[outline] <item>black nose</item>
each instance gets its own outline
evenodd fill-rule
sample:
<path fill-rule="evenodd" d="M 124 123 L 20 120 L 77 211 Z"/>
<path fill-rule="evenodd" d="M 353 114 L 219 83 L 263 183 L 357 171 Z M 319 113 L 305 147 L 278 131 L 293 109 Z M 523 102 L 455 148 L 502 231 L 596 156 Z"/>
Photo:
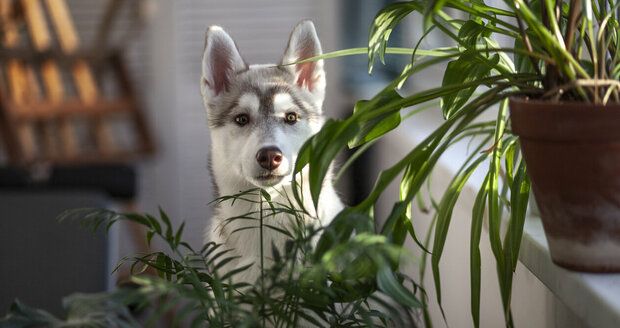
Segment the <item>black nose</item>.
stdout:
<path fill-rule="evenodd" d="M 266 147 L 259 150 L 256 155 L 256 159 L 260 166 L 265 169 L 272 171 L 278 168 L 282 161 L 282 153 L 279 148 L 274 146 L 270 147 Z"/>

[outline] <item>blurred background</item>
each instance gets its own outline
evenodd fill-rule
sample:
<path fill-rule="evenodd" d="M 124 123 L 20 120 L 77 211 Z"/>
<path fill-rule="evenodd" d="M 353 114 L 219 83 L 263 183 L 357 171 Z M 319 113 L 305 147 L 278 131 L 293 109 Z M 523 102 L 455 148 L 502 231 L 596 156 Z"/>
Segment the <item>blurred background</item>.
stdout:
<path fill-rule="evenodd" d="M 126 267 L 111 275 L 118 259 L 146 249 L 143 233 L 136 227 L 125 225 L 113 228 L 109 234 L 92 234 L 73 223 L 58 223 L 56 217 L 65 209 L 85 207 L 103 207 L 121 211 L 157 212 L 159 206 L 168 213 L 176 225 L 185 222 L 185 239 L 195 246 L 201 245 L 205 228 L 211 215 L 212 185 L 207 168 L 209 134 L 199 89 L 200 70 L 205 30 L 210 25 L 221 25 L 235 40 L 248 63 L 277 63 L 282 56 L 291 30 L 299 20 L 308 18 L 314 21 L 325 52 L 366 45 L 369 26 L 376 12 L 389 1 L 273 0 L 180 0 L 1 0 L 0 5 L 0 137 L 0 312 L 4 312 L 16 297 L 29 304 L 61 313 L 61 298 L 73 292 L 93 292 L 109 289 L 127 277 Z M 342 117 L 351 112 L 355 100 L 370 97 L 396 75 L 408 60 L 388 60 L 389 65 L 376 69 L 372 77 L 367 75 L 367 59 L 364 55 L 327 61 L 328 92 L 324 108 L 329 117 Z M 342 180 L 339 190 L 349 204 L 362 198 L 375 179 L 349 178 Z M 370 151 L 351 171 L 353 176 L 372 176 L 373 155 Z M 393 38 L 397 41 L 406 37 L 397 31 Z"/>

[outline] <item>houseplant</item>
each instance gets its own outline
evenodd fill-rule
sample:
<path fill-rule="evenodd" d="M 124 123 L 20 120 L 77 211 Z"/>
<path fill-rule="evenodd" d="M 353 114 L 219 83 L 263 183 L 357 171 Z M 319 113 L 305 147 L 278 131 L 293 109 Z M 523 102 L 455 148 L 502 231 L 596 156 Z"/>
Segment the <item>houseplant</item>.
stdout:
<path fill-rule="evenodd" d="M 357 149 L 351 160 L 342 166 L 343 170 L 386 133 L 396 128 L 407 115 L 434 101 L 440 101 L 445 122 L 397 163 L 380 174 L 373 190 L 364 201 L 344 210 L 324 232 L 306 260 L 318 263 L 338 251 L 369 244 L 371 249 L 385 244 L 386 251 L 403 244 L 408 235 L 429 252 L 438 301 L 441 306 L 441 286 L 439 266 L 454 206 L 465 183 L 477 169 L 487 168 L 485 178 L 477 195 L 471 218 L 470 268 L 472 296 L 471 305 L 474 324 L 479 327 L 481 263 L 479 246 L 484 215 L 487 211 L 491 247 L 496 260 L 500 290 L 507 327 L 514 325 L 510 308 L 513 273 L 517 263 L 530 189 L 530 175 L 524 159 L 532 160 L 523 144 L 532 137 L 526 129 L 531 123 L 513 106 L 512 123 L 507 109 L 511 98 L 516 106 L 546 102 L 594 103 L 606 107 L 602 111 L 613 112 L 618 90 L 618 4 L 601 1 L 505 1 L 502 7 L 489 6 L 480 0 L 470 1 L 443 0 L 439 1 L 410 1 L 391 4 L 379 12 L 372 26 L 368 48 L 346 50 L 323 55 L 324 58 L 367 53 L 371 70 L 377 58 L 383 60 L 386 53 L 410 55 L 412 60 L 399 77 L 372 99 L 358 102 L 352 115 L 344 120 L 332 120 L 305 144 L 296 163 L 297 175 L 307 164 L 313 199 L 317 200 L 330 163 L 341 150 L 348 147 Z M 475 146 L 436 206 L 436 217 L 430 245 L 422 243 L 411 221 L 411 209 L 440 157 L 454 144 L 471 137 Z M 372 270 L 370 277 L 386 279 L 381 287 L 404 306 L 418 306 L 426 297 L 416 298 L 412 291 L 421 289 L 406 286 L 402 277 L 385 274 L 399 266 L 388 256 L 377 262 L 383 270 Z M 423 35 L 412 49 L 386 47 L 390 33 L 404 18 L 413 13 L 424 14 Z M 442 85 L 402 97 L 398 90 L 403 83 L 426 69 L 438 65 L 446 65 Z M 400 197 L 376 235 L 373 230 L 373 206 L 389 183 L 400 177 Z M 222 292 L 212 301 L 224 316 L 206 317 L 217 325 L 221 319 L 249 320 L 254 323 L 263 318 L 236 306 L 242 301 L 232 301 Z M 420 49 L 424 39 L 433 33 L 444 34 L 452 43 L 438 49 Z M 154 280 L 140 283 L 149 290 L 162 290 L 151 286 L 169 287 L 185 295 L 195 295 L 182 284 L 167 284 Z M 177 233 L 160 230 L 148 217 L 134 218 L 165 239 L 173 242 Z M 266 313 L 261 304 L 271 307 L 260 288 L 255 293 L 257 303 L 246 300 L 244 304 L 258 304 L 256 313 Z M 202 276 L 206 283 L 222 291 L 230 290 L 220 279 Z M 165 266 L 158 265 L 156 253 L 154 263 L 165 277 L 176 262 L 162 258 Z M 371 309 L 357 308 L 361 321 L 378 314 Z M 358 237 L 368 238 L 377 235 L 381 243 L 364 244 Z M 496 119 L 484 121 L 479 118 L 485 111 L 494 111 Z M 539 181 L 534 180 L 535 191 L 546 193 Z M 530 163 L 533 179 L 537 178 L 536 164 Z M 559 122 L 563 113 L 545 122 Z M 497 43 L 496 35 L 509 42 Z M 594 110 L 589 110 L 587 118 L 593 117 Z M 526 123 L 519 128 L 520 117 Z M 286 325 L 292 322 L 288 319 L 281 319 Z M 339 299 L 330 299 L 329 304 L 333 304 Z M 200 284 L 193 287 L 201 292 Z"/>
<path fill-rule="evenodd" d="M 407 227 L 408 234 L 418 242 L 418 233 L 410 225 L 410 209 L 440 157 L 454 143 L 471 136 L 479 151 L 467 158 L 438 203 L 430 254 L 438 302 L 441 307 L 441 287 L 439 265 L 454 206 L 465 183 L 479 167 L 488 167 L 472 211 L 470 255 L 473 322 L 479 326 L 480 288 L 480 237 L 483 218 L 487 211 L 491 247 L 497 263 L 497 271 L 507 326 L 514 326 L 510 309 L 512 281 L 517 262 L 528 201 L 531 176 L 554 260 L 561 265 L 588 270 L 617 270 L 619 265 L 617 248 L 620 243 L 619 227 L 620 223 L 616 192 L 620 187 L 614 174 L 618 163 L 618 59 L 619 40 L 618 3 L 611 1 L 541 1 L 507 0 L 499 6 L 486 5 L 484 1 L 414 1 L 390 4 L 378 13 L 371 28 L 368 49 L 354 49 L 328 54 L 324 58 L 368 52 L 370 72 L 377 58 L 383 61 L 385 53 L 410 54 L 412 59 L 400 76 L 371 99 L 358 103 L 353 114 L 345 120 L 328 122 L 323 130 L 306 143 L 296 165 L 297 172 L 308 164 L 313 197 L 317 199 L 328 164 L 342 148 L 357 148 L 353 160 L 371 144 L 399 125 L 405 113 L 437 100 L 446 121 L 404 157 L 379 175 L 374 188 L 365 200 L 341 213 L 334 222 L 346 221 L 361 213 L 372 213 L 373 206 L 390 182 L 400 178 L 400 197 L 386 221 L 393 226 Z M 422 36 L 412 49 L 386 47 L 391 31 L 412 13 L 423 14 Z M 397 91 L 404 82 L 417 76 L 422 70 L 439 65 L 446 65 L 442 85 L 403 96 Z M 451 41 L 444 48 L 422 49 L 423 40 L 437 32 Z M 581 249 L 579 259 L 569 255 L 591 240 L 601 240 L 606 249 Z M 328 233 L 320 240 L 318 251 L 341 241 Z M 494 111 L 496 119 L 485 122 L 478 117 L 485 111 Z M 593 258 L 592 254 L 604 254 L 608 258 Z"/>
<path fill-rule="evenodd" d="M 167 246 L 163 250 L 127 257 L 120 264 L 131 265 L 133 288 L 123 288 L 107 293 L 71 295 L 63 300 L 67 316 L 59 318 L 43 310 L 36 309 L 16 300 L 5 317 L 0 319 L 0 328 L 51 327 L 135 327 L 152 326 L 157 323 L 172 327 L 300 327 L 385 327 L 418 326 L 414 314 L 421 306 L 419 298 L 423 290 L 398 270 L 402 250 L 383 235 L 374 233 L 369 229 L 360 229 L 360 225 L 369 226 L 370 221 L 350 222 L 332 230 L 338 232 L 356 229 L 360 232 L 348 241 L 327 251 L 323 256 L 317 256 L 312 241 L 321 230 L 311 226 L 305 226 L 301 217 L 304 213 L 293 206 L 292 202 L 285 204 L 272 202 L 268 192 L 262 189 L 254 189 L 223 197 L 214 201 L 223 207 L 240 199 L 259 202 L 262 209 L 257 219 L 250 213 L 228 219 L 228 223 L 237 220 L 256 220 L 256 229 L 273 229 L 291 237 L 282 251 L 273 247 L 273 253 L 262 255 L 274 259 L 271 267 L 261 266 L 262 275 L 256 284 L 235 283 L 233 278 L 249 268 L 252 264 L 229 271 L 223 271 L 222 267 L 233 258 L 228 248 L 210 242 L 199 249 L 194 248 L 183 240 L 184 223 L 175 228 L 166 213 L 161 210 L 158 215 L 131 213 L 124 214 L 102 209 L 80 209 L 67 211 L 59 216 L 60 221 L 76 221 L 91 229 L 107 229 L 121 221 L 129 221 L 143 226 L 146 231 L 145 239 L 150 245 L 152 238 L 158 238 Z M 292 214 L 295 224 L 287 228 L 263 224 L 263 219 L 283 212 Z M 159 276 L 141 275 L 148 269 L 155 271 Z"/>

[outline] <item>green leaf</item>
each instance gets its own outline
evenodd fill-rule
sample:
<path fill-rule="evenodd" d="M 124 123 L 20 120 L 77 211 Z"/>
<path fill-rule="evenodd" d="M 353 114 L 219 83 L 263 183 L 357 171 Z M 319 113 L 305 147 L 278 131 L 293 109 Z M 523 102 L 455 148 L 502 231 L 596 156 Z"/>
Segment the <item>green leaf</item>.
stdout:
<path fill-rule="evenodd" d="M 502 140 L 506 125 L 506 121 L 507 101 L 504 101 L 500 106 L 497 117 L 496 126 L 496 130 L 494 136 L 494 142 L 491 160 L 489 167 L 489 195 L 488 199 L 489 217 L 489 236 L 493 253 L 500 264 L 503 259 L 501 241 L 500 229 L 501 221 L 500 204 L 499 206 L 500 198 L 498 189 L 501 165 Z"/>
<path fill-rule="evenodd" d="M 514 180 L 510 186 L 511 204 L 511 215 L 504 244 L 506 263 L 510 265 L 510 271 L 515 272 L 520 248 L 530 191 L 530 182 L 526 170 L 525 160 L 521 159 L 518 166 Z"/>
<path fill-rule="evenodd" d="M 182 236 L 183 231 L 185 226 L 185 222 L 183 222 L 180 226 L 175 235 L 174 242 L 175 245 L 178 246 L 180 244 Z"/>
<path fill-rule="evenodd" d="M 431 257 L 431 262 L 437 297 L 437 300 L 441 307 L 442 302 L 441 291 L 441 282 L 439 264 L 445 243 L 454 207 L 463 188 L 469 178 L 482 162 L 487 159 L 488 154 L 479 155 L 475 161 L 462 169 L 453 179 L 440 201 L 435 230 L 435 235 Z"/>
<path fill-rule="evenodd" d="M 161 207 L 158 208 L 160 216 L 166 227 L 165 234 L 165 238 L 169 241 L 173 241 L 173 230 L 172 225 L 170 219 L 167 214 L 163 211 Z"/>
<path fill-rule="evenodd" d="M 147 214 L 143 216 L 149 223 L 147 226 L 152 229 L 158 234 L 161 234 L 162 232 L 161 226 L 157 220 L 152 216 L 148 214 Z M 126 216 L 130 218 L 132 217 L 135 218 L 141 218 L 143 217 L 142 216 L 135 214 L 130 214 Z"/>
<path fill-rule="evenodd" d="M 325 177 L 329 171 L 333 160 L 339 152 L 343 149 L 350 139 L 354 137 L 359 129 L 356 121 L 352 120 L 339 121 L 333 120 L 328 120 L 324 125 L 320 132 L 311 137 L 300 149 L 294 172 L 293 173 L 295 178 L 304 168 L 309 163 L 308 176 L 309 186 L 311 195 L 315 208 L 318 206 L 318 201 L 319 197 Z M 293 188 L 293 192 L 299 206 L 303 206 L 302 196 L 299 192 L 299 188 Z"/>
<path fill-rule="evenodd" d="M 422 6 L 413 0 L 408 2 L 400 2 L 389 5 L 385 7 L 376 15 L 370 30 L 368 48 L 368 72 L 371 73 L 377 56 L 378 56 L 383 64 L 384 62 L 384 56 L 386 52 L 387 44 L 392 31 L 400 22 L 404 18 L 414 11 L 421 12 Z"/>
<path fill-rule="evenodd" d="M 534 73 L 536 72 L 532 61 L 529 56 L 520 52 L 516 52 L 514 55 L 514 62 L 516 71 L 520 72 L 529 73 Z M 523 51 L 528 51 L 522 39 L 520 38 L 516 38 L 514 44 L 515 49 Z M 538 62 L 537 58 L 535 62 Z"/>
<path fill-rule="evenodd" d="M 474 53 L 466 52 L 457 59 L 453 61 L 449 62 L 443 77 L 442 86 L 448 86 L 459 85 L 472 82 L 488 76 L 494 66 L 498 64 L 500 59 L 499 55 L 494 55 L 490 58 L 491 64 L 480 59 L 479 55 Z M 471 87 L 455 92 L 446 95 L 441 98 L 441 106 L 445 118 L 449 118 L 463 106 L 464 106 L 473 94 L 478 86 L 471 86 Z"/>
<path fill-rule="evenodd" d="M 501 233 L 502 213 L 500 204 L 501 196 L 499 193 L 499 183 L 501 167 L 501 157 L 504 150 L 503 141 L 507 120 L 507 115 L 508 101 L 504 100 L 500 105 L 496 121 L 497 122 L 496 129 L 494 136 L 494 143 L 489 170 L 488 217 L 489 215 L 489 233 L 491 248 L 496 260 L 498 277 L 505 318 L 507 326 L 514 327 L 512 318 L 511 307 L 512 270 L 508 269 L 508 264 L 506 260 L 505 250 L 502 246 L 501 237 Z"/>
<path fill-rule="evenodd" d="M 391 214 L 389 215 L 384 224 L 381 231 L 381 234 L 389 238 L 394 244 L 402 246 L 405 240 L 408 230 L 407 226 L 411 225 L 411 223 L 406 215 L 400 214 L 406 211 L 402 207 L 407 207 L 409 203 L 401 201 L 394 204 Z"/>
<path fill-rule="evenodd" d="M 385 114 L 375 117 L 371 120 L 365 121 L 360 124 L 360 130 L 352 140 L 348 144 L 350 148 L 354 148 L 364 144 L 382 136 L 397 127 L 401 121 L 400 113 L 397 111 L 390 114 Z M 374 108 L 378 108 L 388 103 L 403 100 L 396 90 L 387 90 L 380 93 L 378 99 L 372 102 L 365 100 L 361 100 L 357 102 L 354 108 L 354 114 L 371 110 Z M 370 104 L 373 106 L 368 106 Z"/>
<path fill-rule="evenodd" d="M 391 270 L 389 266 L 384 266 L 378 271 L 377 278 L 377 285 L 380 290 L 387 295 L 393 298 L 394 300 L 403 305 L 416 308 L 421 308 L 422 304 L 413 293 L 404 287 L 401 282 L 399 282 L 394 274 Z"/>
<path fill-rule="evenodd" d="M 423 29 L 425 30 L 429 29 L 432 25 L 434 15 L 436 15 L 443 7 L 446 3 L 448 1 L 444 0 L 430 0 L 432 1 L 427 1 L 425 4 L 426 9 L 423 14 L 424 20 L 424 25 Z"/>
<path fill-rule="evenodd" d="M 302 60 L 283 65 L 281 66 L 288 66 L 308 62 L 316 61 L 325 59 L 329 59 L 352 56 L 359 55 L 368 55 L 370 48 L 366 47 L 359 47 L 357 48 L 352 48 L 334 51 L 325 53 Z M 400 55 L 406 55 L 410 56 L 414 55 L 422 57 L 427 56 L 435 57 L 444 56 L 450 53 L 451 48 L 431 49 L 417 49 L 415 52 L 413 48 L 395 47 L 387 47 L 383 50 L 385 54 Z"/>
<path fill-rule="evenodd" d="M 314 257 L 316 261 L 320 260 L 324 255 L 326 253 L 336 245 L 343 243 L 351 237 L 354 231 L 358 233 L 369 232 L 374 232 L 374 222 L 370 216 L 356 208 L 346 208 L 337 215 L 324 230 L 318 242 L 314 253 Z"/>
<path fill-rule="evenodd" d="M 481 38 L 491 36 L 492 30 L 487 28 L 483 23 L 477 20 L 472 19 L 467 21 L 463 24 L 459 30 L 458 35 L 459 39 L 470 48 L 475 48 L 476 45 Z"/>
<path fill-rule="evenodd" d="M 134 213 L 127 213 L 122 215 L 124 217 L 131 221 L 141 224 L 146 227 L 153 230 L 161 232 L 161 227 L 160 227 L 158 222 L 157 221 L 153 222 L 148 218 L 145 216 Z"/>
<path fill-rule="evenodd" d="M 48 312 L 32 308 L 16 299 L 11 305 L 8 314 L 4 317 L 0 319 L 0 327 L 5 328 L 12 328 L 50 326 L 54 326 L 62 324 L 61 321 Z"/>
<path fill-rule="evenodd" d="M 479 246 L 480 242 L 483 223 L 486 199 L 488 195 L 488 187 L 489 175 L 487 175 L 476 197 L 472 211 L 471 235 L 470 246 L 470 263 L 471 295 L 471 312 L 475 328 L 480 326 L 480 301 L 481 279 L 481 258 Z"/>
<path fill-rule="evenodd" d="M 155 233 L 155 231 L 151 230 L 147 231 L 147 233 L 146 238 L 148 246 L 152 245 L 151 244 L 152 239 Z"/>

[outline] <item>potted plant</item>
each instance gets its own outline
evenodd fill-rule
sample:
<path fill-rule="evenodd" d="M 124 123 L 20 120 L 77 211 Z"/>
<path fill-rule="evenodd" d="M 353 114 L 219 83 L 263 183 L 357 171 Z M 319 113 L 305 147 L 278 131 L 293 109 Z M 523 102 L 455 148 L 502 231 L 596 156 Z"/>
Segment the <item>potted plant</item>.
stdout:
<path fill-rule="evenodd" d="M 598 1 L 506 0 L 498 7 L 479 1 L 413 1 L 389 4 L 377 14 L 370 32 L 368 48 L 326 54 L 323 58 L 361 53 L 368 53 L 370 72 L 377 58 L 384 62 L 385 53 L 411 55 L 411 63 L 405 67 L 400 76 L 371 99 L 358 102 L 352 115 L 346 119 L 328 122 L 323 130 L 305 144 L 296 166 L 298 172 L 308 164 L 313 198 L 317 199 L 330 162 L 338 151 L 347 147 L 357 149 L 352 161 L 371 144 L 399 125 L 403 118 L 437 101 L 445 119 L 444 123 L 397 163 L 380 174 L 372 191 L 365 200 L 341 213 L 333 222 L 353 220 L 356 215 L 371 213 L 378 198 L 392 181 L 400 179 L 400 197 L 385 220 L 387 228 L 407 232 L 421 247 L 428 248 L 438 300 L 441 307 L 441 287 L 439 265 L 454 206 L 465 183 L 479 167 L 486 167 L 486 174 L 472 210 L 470 255 L 473 322 L 479 326 L 480 290 L 480 237 L 483 218 L 487 212 L 491 247 L 497 263 L 497 270 L 507 326 L 513 325 L 510 307 L 512 280 L 518 258 L 531 183 L 539 205 L 553 260 L 562 266 L 588 271 L 620 271 L 620 212 L 616 195 L 620 189 L 620 181 L 615 174 L 620 163 L 619 60 L 619 5 L 612 2 Z M 451 145 L 471 136 L 476 148 L 464 162 L 436 207 L 437 213 L 430 245 L 422 245 L 412 224 L 409 210 L 438 160 Z M 387 46 L 391 31 L 412 13 L 423 14 L 422 35 L 413 48 L 391 48 Z M 445 68 L 442 85 L 404 95 L 398 90 L 405 81 L 416 78 L 423 70 L 439 65 Z M 423 40 L 435 34 L 441 34 L 450 41 L 444 48 L 422 49 Z M 337 238 L 326 234 L 319 243 L 319 248 L 339 243 Z M 482 120 L 481 114 L 490 111 L 495 113 L 495 120 Z"/>
<path fill-rule="evenodd" d="M 526 8 L 522 15 L 527 24 L 544 28 L 532 31 L 530 39 L 545 40 L 549 31 L 559 31 L 558 37 L 548 38 L 549 45 L 555 52 L 549 51 L 552 61 L 535 63 L 544 69 L 543 85 L 546 91 L 543 97 L 516 98 L 511 101 L 511 114 L 513 130 L 520 137 L 523 154 L 528 164 L 529 172 L 554 262 L 570 269 L 598 272 L 620 272 L 620 207 L 617 201 L 620 182 L 616 177 L 620 166 L 620 123 L 619 70 L 617 54 L 618 38 L 618 7 L 589 1 L 572 1 L 564 11 L 566 20 L 561 31 L 559 25 L 562 15 L 545 7 L 551 19 L 539 21 Z"/>

